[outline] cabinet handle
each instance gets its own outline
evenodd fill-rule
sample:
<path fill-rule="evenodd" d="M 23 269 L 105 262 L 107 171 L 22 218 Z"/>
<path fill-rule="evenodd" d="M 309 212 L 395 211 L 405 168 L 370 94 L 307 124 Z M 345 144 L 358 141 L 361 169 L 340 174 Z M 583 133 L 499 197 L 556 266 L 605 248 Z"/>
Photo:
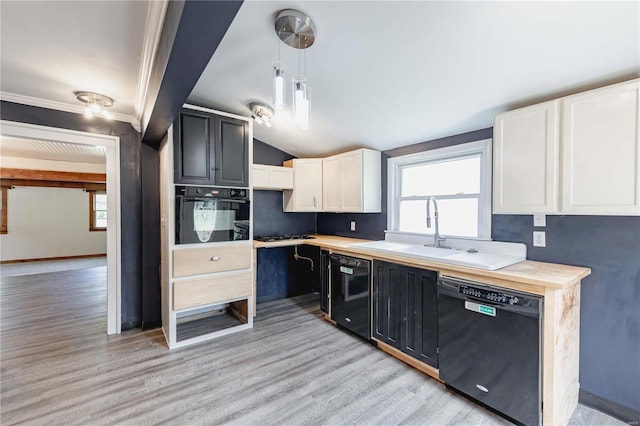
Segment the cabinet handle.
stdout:
<path fill-rule="evenodd" d="M 313 196 L 313 206 L 316 207 L 316 196 Z"/>
<path fill-rule="evenodd" d="M 221 257 L 217 256 L 212 256 L 210 259 L 210 261 L 220 261 L 221 259 Z"/>

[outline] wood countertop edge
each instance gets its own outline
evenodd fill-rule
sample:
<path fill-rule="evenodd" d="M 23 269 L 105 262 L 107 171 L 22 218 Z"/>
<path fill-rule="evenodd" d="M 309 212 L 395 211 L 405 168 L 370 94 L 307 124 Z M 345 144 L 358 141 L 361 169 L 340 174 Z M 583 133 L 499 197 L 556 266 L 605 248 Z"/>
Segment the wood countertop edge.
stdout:
<path fill-rule="evenodd" d="M 495 279 L 559 290 L 569 288 L 578 283 L 591 273 L 591 268 L 534 261 L 529 260 L 494 271 L 492 271 L 412 258 L 407 256 L 395 255 L 350 246 L 350 244 L 371 241 L 367 240 L 336 236 L 316 235 L 314 239 L 288 240 L 267 243 L 254 241 L 254 248 L 264 248 L 281 247 L 306 244 L 386 261 L 393 261 L 424 268 L 434 269 L 445 275 L 456 276 L 456 272 L 468 276 L 475 276 L 479 281 Z"/>

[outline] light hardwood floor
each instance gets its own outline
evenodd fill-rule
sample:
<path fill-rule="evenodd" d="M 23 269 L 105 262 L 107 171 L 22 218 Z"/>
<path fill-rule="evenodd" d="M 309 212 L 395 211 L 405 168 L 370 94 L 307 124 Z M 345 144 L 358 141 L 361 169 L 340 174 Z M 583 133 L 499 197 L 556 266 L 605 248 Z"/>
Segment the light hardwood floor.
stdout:
<path fill-rule="evenodd" d="M 0 284 L 1 312 L 0 333 L 1 377 L 0 424 L 5 425 L 21 424 L 50 425 L 72 424 L 93 425 L 201 424 L 278 425 L 406 424 L 429 425 L 501 425 L 509 422 L 448 390 L 444 386 L 321 319 L 317 296 L 305 296 L 259 305 L 254 329 L 170 352 L 159 329 L 149 331 L 133 330 L 114 336 L 106 336 L 106 302 L 105 267 L 40 274 L 2 277 Z M 575 425 L 615 425 L 624 423 L 580 405 L 570 422 Z"/>

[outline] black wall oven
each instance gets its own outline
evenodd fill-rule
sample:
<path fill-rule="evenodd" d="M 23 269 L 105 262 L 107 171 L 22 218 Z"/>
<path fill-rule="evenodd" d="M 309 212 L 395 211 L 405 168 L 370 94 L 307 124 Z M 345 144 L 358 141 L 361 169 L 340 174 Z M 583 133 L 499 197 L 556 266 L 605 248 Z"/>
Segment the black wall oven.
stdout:
<path fill-rule="evenodd" d="M 371 339 L 370 322 L 370 281 L 371 261 L 341 255 L 331 254 L 330 259 L 331 297 L 331 318 L 337 323 L 367 340 Z"/>
<path fill-rule="evenodd" d="M 205 243 L 244 240 L 248 240 L 250 232 L 250 200 L 246 189 L 214 187 L 175 186 L 175 244 Z"/>

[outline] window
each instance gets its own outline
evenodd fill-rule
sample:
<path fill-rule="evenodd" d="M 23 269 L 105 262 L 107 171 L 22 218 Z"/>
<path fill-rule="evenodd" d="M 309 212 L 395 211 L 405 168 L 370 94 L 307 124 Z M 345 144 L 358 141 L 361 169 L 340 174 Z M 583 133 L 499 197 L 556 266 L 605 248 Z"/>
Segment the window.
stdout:
<path fill-rule="evenodd" d="M 107 227 L 107 193 L 91 191 L 90 193 L 90 231 L 105 231 Z"/>
<path fill-rule="evenodd" d="M 7 209 L 7 198 L 8 192 L 6 187 L 2 187 L 0 190 L 0 234 L 8 234 Z"/>
<path fill-rule="evenodd" d="M 432 220 L 431 227 L 426 227 L 426 206 L 428 198 L 432 196 L 437 200 L 439 219 L 440 235 L 468 238 L 490 239 L 491 231 L 491 139 L 479 141 L 388 159 L 389 182 L 388 229 L 396 232 L 434 235 L 435 221 Z M 433 219 L 433 204 L 431 214 Z"/>

